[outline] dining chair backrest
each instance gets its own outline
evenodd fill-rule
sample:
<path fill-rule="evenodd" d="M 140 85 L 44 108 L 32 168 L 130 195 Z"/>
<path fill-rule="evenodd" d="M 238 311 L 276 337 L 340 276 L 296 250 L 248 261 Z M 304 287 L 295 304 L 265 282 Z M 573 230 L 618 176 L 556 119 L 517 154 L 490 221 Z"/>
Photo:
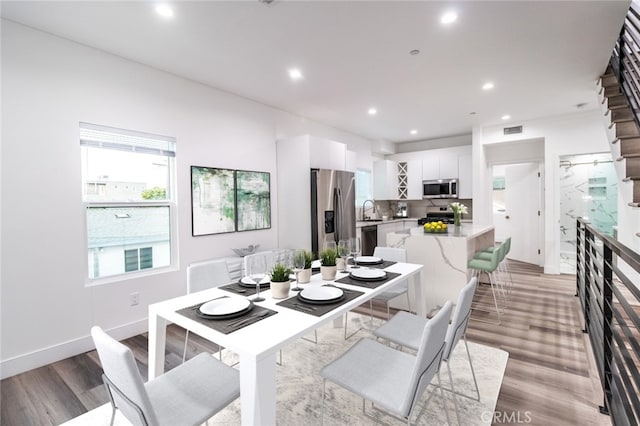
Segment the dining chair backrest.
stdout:
<path fill-rule="evenodd" d="M 209 260 L 190 264 L 187 269 L 187 293 L 191 293 L 217 287 L 232 282 L 228 270 L 227 264 L 225 260 Z"/>
<path fill-rule="evenodd" d="M 98 353 L 103 370 L 109 384 L 110 391 L 116 404 L 126 418 L 135 425 L 154 425 L 158 422 L 132 352 L 129 348 L 111 337 L 97 326 L 91 328 L 91 334 Z"/>
<path fill-rule="evenodd" d="M 373 256 L 378 257 L 384 260 L 387 260 L 399 262 L 406 262 L 406 250 L 402 248 L 385 247 L 381 246 L 376 246 L 374 250 Z"/>
<path fill-rule="evenodd" d="M 505 240 L 505 249 L 504 258 L 510 252 L 511 242 L 511 237 L 507 237 Z"/>
<path fill-rule="evenodd" d="M 406 416 L 410 415 L 413 407 L 420 400 L 423 393 L 434 377 L 438 372 L 441 363 L 445 345 L 445 338 L 452 307 L 452 302 L 448 301 L 433 318 L 427 322 L 423 331 L 421 341 L 416 356 L 416 361 L 411 375 L 408 393 L 405 398 L 400 411 Z"/>
<path fill-rule="evenodd" d="M 448 327 L 446 338 L 446 344 L 443 356 L 443 360 L 447 361 L 460 338 L 465 334 L 470 319 L 472 302 L 477 284 L 477 278 L 473 276 L 468 283 L 459 293 L 451 322 Z"/>
<path fill-rule="evenodd" d="M 267 273 L 269 272 L 273 265 L 274 252 L 270 250 L 268 251 L 262 251 L 245 256 L 243 260 L 243 276 L 249 275 L 249 264 L 252 258 L 259 256 L 261 256 L 265 258 Z"/>

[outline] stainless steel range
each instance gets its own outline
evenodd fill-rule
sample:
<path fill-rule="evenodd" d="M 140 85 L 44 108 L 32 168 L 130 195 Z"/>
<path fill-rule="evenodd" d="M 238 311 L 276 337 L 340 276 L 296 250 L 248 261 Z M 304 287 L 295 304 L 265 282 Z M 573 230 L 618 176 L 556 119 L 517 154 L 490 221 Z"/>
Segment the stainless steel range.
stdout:
<path fill-rule="evenodd" d="M 454 213 L 446 211 L 440 211 L 438 212 L 430 212 L 426 214 L 426 217 L 418 219 L 418 224 L 421 225 L 428 222 L 441 221 L 448 224 L 454 224 Z"/>

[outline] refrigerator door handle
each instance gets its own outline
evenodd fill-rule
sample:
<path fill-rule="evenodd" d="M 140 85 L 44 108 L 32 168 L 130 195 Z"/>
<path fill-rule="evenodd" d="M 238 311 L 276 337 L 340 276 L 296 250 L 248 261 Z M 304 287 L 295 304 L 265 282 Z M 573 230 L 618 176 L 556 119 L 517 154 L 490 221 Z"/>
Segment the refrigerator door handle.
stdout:
<path fill-rule="evenodd" d="M 342 227 L 342 219 L 343 214 L 342 197 L 341 189 L 339 187 L 334 189 L 334 207 L 336 210 L 336 215 L 335 219 L 336 223 L 336 228 L 335 232 L 336 244 L 341 238 L 340 234 Z"/>

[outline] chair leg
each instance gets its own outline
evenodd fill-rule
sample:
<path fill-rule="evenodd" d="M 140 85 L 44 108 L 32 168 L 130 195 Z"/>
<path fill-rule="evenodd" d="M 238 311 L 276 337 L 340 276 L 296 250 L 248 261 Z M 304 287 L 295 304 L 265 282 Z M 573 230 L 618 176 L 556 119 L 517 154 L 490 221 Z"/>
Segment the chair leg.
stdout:
<path fill-rule="evenodd" d="M 348 335 L 347 336 L 348 318 L 348 312 L 345 313 L 345 314 L 344 339 L 346 340 L 353 336 L 354 335 L 360 330 L 363 328 L 361 327 L 359 328 L 350 334 Z"/>
<path fill-rule="evenodd" d="M 322 397 L 321 414 L 321 425 L 324 425 L 324 412 L 325 406 L 326 386 L 326 379 L 323 379 Z"/>
<path fill-rule="evenodd" d="M 463 335 L 462 338 L 464 342 L 468 358 L 469 363 L 471 370 L 477 395 L 477 401 L 480 401 L 480 395 L 478 386 L 475 373 L 473 366 L 472 361 L 469 350 L 468 345 L 466 340 L 466 336 Z"/>
<path fill-rule="evenodd" d="M 186 330 L 184 346 L 183 352 L 182 363 L 184 363 L 186 359 L 186 355 L 188 342 L 189 334 L 189 330 Z"/>
<path fill-rule="evenodd" d="M 454 386 L 454 383 L 450 367 L 448 362 L 446 362 L 447 369 L 453 398 L 455 411 L 456 413 L 456 417 L 459 425 L 462 425 L 460 418 L 459 410 L 456 393 Z"/>
<path fill-rule="evenodd" d="M 412 313 L 410 300 L 408 290 L 405 294 L 407 299 L 408 312 L 411 313 Z"/>
<path fill-rule="evenodd" d="M 440 372 L 438 368 L 437 376 L 438 386 L 440 390 L 441 395 L 443 402 L 443 408 L 445 412 L 447 420 L 447 424 L 451 426 L 451 423 L 447 407 L 446 406 L 446 401 L 444 392 L 441 381 Z"/>

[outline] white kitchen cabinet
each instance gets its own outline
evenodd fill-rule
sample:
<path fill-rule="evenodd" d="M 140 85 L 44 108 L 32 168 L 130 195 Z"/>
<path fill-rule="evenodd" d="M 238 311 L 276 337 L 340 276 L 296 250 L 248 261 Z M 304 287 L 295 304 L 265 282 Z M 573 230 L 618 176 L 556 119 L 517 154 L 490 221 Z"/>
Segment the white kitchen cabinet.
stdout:
<path fill-rule="evenodd" d="M 345 170 L 351 172 L 355 173 L 357 170 L 357 155 L 355 151 L 346 150 L 346 154 L 345 165 Z"/>
<path fill-rule="evenodd" d="M 471 153 L 467 155 L 462 155 L 458 157 L 458 198 L 463 199 L 473 199 L 473 186 L 472 163 L 472 158 Z"/>
<path fill-rule="evenodd" d="M 458 177 L 458 156 L 451 154 L 439 155 L 439 179 L 454 179 Z"/>
<path fill-rule="evenodd" d="M 451 154 L 443 154 L 437 155 L 433 154 L 422 159 L 422 180 L 453 179 L 458 177 L 458 156 Z"/>
<path fill-rule="evenodd" d="M 439 157 L 436 155 L 430 155 L 423 158 L 422 163 L 422 180 L 435 180 L 440 178 L 439 169 Z"/>
<path fill-rule="evenodd" d="M 407 162 L 407 200 L 422 200 L 422 160 L 412 160 Z"/>
<path fill-rule="evenodd" d="M 397 193 L 397 162 L 390 160 L 375 161 L 373 167 L 373 195 L 375 200 L 395 200 L 398 198 Z"/>
<path fill-rule="evenodd" d="M 317 138 L 308 135 L 310 154 L 310 163 L 312 168 L 339 170 L 343 171 L 346 170 L 346 145 L 342 143 L 330 140 Z"/>
<path fill-rule="evenodd" d="M 422 199 L 422 160 L 414 160 L 403 162 L 397 162 L 390 160 L 381 160 L 374 163 L 373 173 L 374 175 L 374 199 L 379 200 L 417 200 Z"/>

